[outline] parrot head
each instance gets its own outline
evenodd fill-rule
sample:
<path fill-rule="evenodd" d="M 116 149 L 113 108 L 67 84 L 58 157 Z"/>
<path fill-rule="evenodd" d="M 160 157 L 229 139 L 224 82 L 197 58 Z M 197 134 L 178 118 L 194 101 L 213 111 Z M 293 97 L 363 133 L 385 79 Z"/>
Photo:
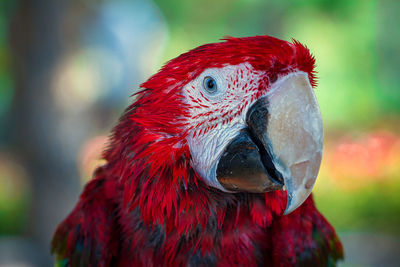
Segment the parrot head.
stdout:
<path fill-rule="evenodd" d="M 187 173 L 183 170 L 188 166 L 199 180 L 209 187 L 228 193 L 263 193 L 278 190 L 286 191 L 287 199 L 285 214 L 290 213 L 303 203 L 310 194 L 315 183 L 321 161 L 323 142 L 322 119 L 313 89 L 316 84 L 314 68 L 315 60 L 307 48 L 295 40 L 291 43 L 268 36 L 258 36 L 245 38 L 227 38 L 222 42 L 200 46 L 170 61 L 156 74 L 143 84 L 129 117 L 141 127 L 141 135 L 137 142 L 142 144 L 141 149 L 136 149 L 136 153 L 144 156 L 152 167 L 148 172 L 152 177 L 172 166 L 172 181 L 183 180 L 186 188 L 188 181 Z M 160 162 L 171 162 L 171 164 L 157 164 Z M 151 182 L 146 181 L 143 188 Z"/>

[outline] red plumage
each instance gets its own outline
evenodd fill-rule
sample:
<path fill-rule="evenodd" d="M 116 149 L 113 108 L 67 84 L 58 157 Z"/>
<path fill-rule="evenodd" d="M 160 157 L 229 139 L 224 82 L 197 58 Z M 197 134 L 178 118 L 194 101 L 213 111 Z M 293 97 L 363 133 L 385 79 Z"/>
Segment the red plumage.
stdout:
<path fill-rule="evenodd" d="M 128 108 L 113 132 L 109 146 L 104 155 L 107 163 L 96 170 L 93 180 L 87 184 L 75 209 L 58 228 L 53 239 L 52 250 L 61 266 L 203 266 L 318 265 L 322 266 L 334 263 L 342 256 L 342 248 L 334 230 L 316 209 L 311 197 L 300 207 L 289 215 L 282 215 L 286 205 L 286 195 L 282 190 L 262 194 L 248 193 L 226 193 L 207 185 L 191 165 L 192 158 L 186 138 L 191 129 L 186 119 L 191 116 L 181 93 L 181 88 L 208 68 L 216 68 L 248 62 L 253 68 L 267 73 L 262 90 L 279 75 L 284 75 L 297 70 L 307 72 L 311 85 L 316 86 L 314 66 L 315 61 L 306 47 L 295 41 L 291 43 L 267 36 L 257 36 L 246 38 L 228 38 L 223 42 L 201 46 L 170 61 L 156 74 L 140 86 L 144 89 L 137 93 L 135 102 Z"/>

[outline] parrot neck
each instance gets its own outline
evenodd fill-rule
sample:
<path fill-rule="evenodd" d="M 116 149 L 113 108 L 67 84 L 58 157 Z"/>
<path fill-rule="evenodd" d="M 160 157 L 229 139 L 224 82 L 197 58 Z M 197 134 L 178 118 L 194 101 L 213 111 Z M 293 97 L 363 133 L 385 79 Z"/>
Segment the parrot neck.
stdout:
<path fill-rule="evenodd" d="M 203 251 L 210 250 L 217 240 L 213 237 L 221 236 L 221 233 L 226 233 L 225 237 L 231 236 L 231 232 L 240 233 L 239 228 L 246 232 L 254 226 L 261 227 L 268 227 L 272 222 L 274 217 L 279 216 L 283 213 L 286 202 L 284 192 L 278 191 L 261 194 L 238 193 L 234 194 L 224 192 L 206 185 L 198 174 L 191 166 L 191 155 L 187 144 L 182 137 L 178 138 L 173 135 L 167 138 L 159 135 L 132 121 L 131 116 L 128 111 L 114 130 L 110 148 L 105 152 L 104 157 L 107 161 L 106 169 L 109 175 L 118 182 L 121 189 L 120 202 L 121 216 L 128 218 L 133 211 L 138 212 L 141 222 L 151 228 L 161 227 L 166 237 L 175 236 L 172 240 L 176 240 L 174 247 L 178 247 L 180 238 L 189 239 L 188 248 L 194 251 L 199 248 Z"/>

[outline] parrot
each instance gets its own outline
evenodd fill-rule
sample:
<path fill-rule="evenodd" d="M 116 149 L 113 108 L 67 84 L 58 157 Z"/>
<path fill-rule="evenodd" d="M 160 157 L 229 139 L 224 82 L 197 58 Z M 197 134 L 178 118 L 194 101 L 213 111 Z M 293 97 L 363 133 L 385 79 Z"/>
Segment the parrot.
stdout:
<path fill-rule="evenodd" d="M 142 84 L 110 135 L 108 143 L 102 155 L 105 163 L 94 170 L 92 179 L 86 184 L 74 209 L 57 228 L 51 243 L 51 251 L 55 256 L 55 266 L 311 266 L 335 266 L 344 256 L 343 247 L 333 227 L 316 208 L 311 193 L 321 165 L 323 146 L 323 129 L 321 113 L 314 91 L 317 85 L 315 58 L 307 47 L 295 39 L 287 41 L 266 35 L 247 37 L 225 37 L 217 42 L 199 46 L 169 61 L 155 74 Z"/>

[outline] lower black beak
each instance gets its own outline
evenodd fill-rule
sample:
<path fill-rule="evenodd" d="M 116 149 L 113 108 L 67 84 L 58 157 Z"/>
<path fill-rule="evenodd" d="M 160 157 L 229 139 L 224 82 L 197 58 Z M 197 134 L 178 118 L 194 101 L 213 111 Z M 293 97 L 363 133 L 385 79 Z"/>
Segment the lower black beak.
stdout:
<path fill-rule="evenodd" d="M 219 161 L 216 172 L 218 180 L 225 189 L 229 191 L 241 191 L 257 193 L 265 192 L 282 189 L 284 182 L 281 173 L 276 169 L 272 160 L 272 155 L 271 146 L 265 145 L 267 137 L 262 135 L 266 127 L 268 112 L 263 103 L 264 99 L 260 99 L 250 108 L 247 114 L 247 123 L 248 127 L 241 130 L 238 136 L 229 143 Z"/>

